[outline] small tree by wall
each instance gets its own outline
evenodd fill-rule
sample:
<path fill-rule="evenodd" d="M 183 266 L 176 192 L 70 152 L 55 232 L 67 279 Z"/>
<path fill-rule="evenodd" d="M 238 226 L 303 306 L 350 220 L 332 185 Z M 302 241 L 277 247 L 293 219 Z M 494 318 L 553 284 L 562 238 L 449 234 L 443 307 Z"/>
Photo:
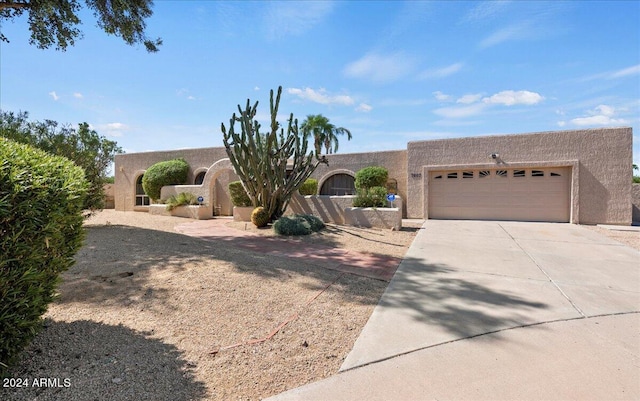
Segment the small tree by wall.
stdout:
<path fill-rule="evenodd" d="M 385 186 L 388 179 L 388 171 L 385 167 L 371 166 L 370 167 L 366 167 L 358 171 L 355 178 L 355 185 L 357 189 L 357 194 L 353 201 L 353 207 L 385 207 L 387 190 Z"/>
<path fill-rule="evenodd" d="M 160 199 L 161 195 L 161 187 L 169 185 L 182 185 L 187 183 L 187 179 L 189 168 L 189 166 L 185 160 L 181 158 L 173 160 L 165 161 L 157 163 L 148 168 L 144 174 L 142 181 L 143 188 L 148 197 L 154 201 Z"/>
<path fill-rule="evenodd" d="M 293 194 L 315 170 L 320 163 L 327 160 L 319 160 L 313 151 L 308 152 L 308 140 L 299 133 L 298 122 L 291 113 L 286 130 L 280 126 L 277 120 L 278 109 L 282 90 L 281 85 L 274 100 L 274 90 L 270 90 L 270 109 L 271 123 L 269 132 L 261 134 L 259 122 L 255 120 L 258 102 L 251 106 L 248 99 L 244 110 L 238 105 L 238 116 L 234 113 L 231 118 L 228 131 L 225 125 L 221 124 L 224 145 L 228 156 L 254 207 L 264 207 L 268 213 L 271 221 L 277 220 L 285 211 Z M 236 123 L 240 124 L 240 132 L 236 131 Z"/>

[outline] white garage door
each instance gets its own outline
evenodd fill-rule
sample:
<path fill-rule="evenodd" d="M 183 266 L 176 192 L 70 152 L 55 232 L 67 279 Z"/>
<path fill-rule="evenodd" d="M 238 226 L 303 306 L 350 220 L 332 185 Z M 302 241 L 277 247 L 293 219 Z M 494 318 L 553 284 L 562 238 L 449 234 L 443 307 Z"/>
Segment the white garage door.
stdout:
<path fill-rule="evenodd" d="M 429 175 L 429 199 L 428 208 L 429 218 L 444 219 L 482 219 L 559 222 L 569 222 L 570 214 L 570 197 L 571 167 L 561 168 L 538 168 L 432 171 Z"/>

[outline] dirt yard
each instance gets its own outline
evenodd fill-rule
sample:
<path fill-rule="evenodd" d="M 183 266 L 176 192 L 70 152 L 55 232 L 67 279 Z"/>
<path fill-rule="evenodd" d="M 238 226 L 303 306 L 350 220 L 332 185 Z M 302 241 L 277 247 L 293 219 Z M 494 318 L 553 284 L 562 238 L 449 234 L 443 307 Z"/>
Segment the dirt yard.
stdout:
<path fill-rule="evenodd" d="M 302 260 L 250 252 L 234 247 L 233 240 L 217 241 L 190 237 L 176 232 L 173 227 L 190 221 L 180 218 L 107 210 L 87 220 L 87 238 L 74 266 L 63 275 L 59 299 L 49 309 L 44 330 L 31 345 L 10 377 L 27 379 L 28 387 L 1 389 L 0 400 L 257 400 L 335 374 L 354 343 L 386 286 L 386 282 L 318 267 Z M 402 257 L 415 235 L 416 228 L 396 231 L 329 226 L 325 231 L 305 237 L 301 241 L 393 256 Z M 264 236 L 272 233 L 229 221 L 226 225 L 238 231 L 253 230 Z"/>

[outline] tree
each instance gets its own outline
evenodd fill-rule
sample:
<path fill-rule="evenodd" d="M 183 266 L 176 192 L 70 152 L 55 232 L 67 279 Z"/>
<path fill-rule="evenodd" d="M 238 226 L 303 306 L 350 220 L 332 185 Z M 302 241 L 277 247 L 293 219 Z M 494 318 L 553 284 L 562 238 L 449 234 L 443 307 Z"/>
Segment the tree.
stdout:
<path fill-rule="evenodd" d="M 632 181 L 634 182 L 632 183 L 640 183 L 640 176 L 633 175 Z M 639 169 L 638 165 L 634 164 L 632 164 L 632 170 L 634 171 L 638 171 Z"/>
<path fill-rule="evenodd" d="M 77 129 L 66 126 L 60 126 L 57 122 L 49 120 L 28 122 L 28 112 L 21 112 L 17 114 L 0 110 L 0 136 L 39 148 L 52 155 L 64 156 L 84 169 L 86 178 L 90 184 L 84 206 L 85 209 L 92 210 L 102 209 L 104 205 L 104 192 L 103 185 L 110 167 L 115 155 L 123 152 L 116 142 L 101 136 L 86 123 L 79 124 Z"/>
<path fill-rule="evenodd" d="M 81 23 L 78 13 L 82 7 L 79 0 L 0 0 L 0 21 L 11 20 L 26 13 L 28 17 L 29 30 L 31 30 L 30 43 L 41 49 L 47 49 L 54 45 L 57 50 L 65 51 L 68 46 L 74 46 L 76 38 L 82 38 L 82 32 L 77 28 Z M 146 24 L 145 20 L 153 14 L 152 10 L 153 0 L 130 0 L 124 1 L 102 0 L 84 0 L 85 6 L 92 11 L 97 19 L 97 25 L 108 34 L 120 37 L 130 46 L 141 42 L 149 52 L 156 52 L 162 43 L 160 38 L 153 40 L 148 38 L 145 33 Z M 0 32 L 0 41 L 10 42 L 7 38 Z"/>
<path fill-rule="evenodd" d="M 331 154 L 338 151 L 339 144 L 338 135 L 346 134 L 349 141 L 352 137 L 351 133 L 348 129 L 341 127 L 337 127 L 329 122 L 328 118 L 319 114 L 317 115 L 308 115 L 307 117 L 302 123 L 300 127 L 304 136 L 307 137 L 313 137 L 315 150 L 318 155 L 320 155 L 323 145 L 327 154 Z"/>
<path fill-rule="evenodd" d="M 320 163 L 326 163 L 326 158 L 321 159 L 315 158 L 313 152 L 307 153 L 308 143 L 306 137 L 299 135 L 298 121 L 290 114 L 286 131 L 276 121 L 282 89 L 280 85 L 274 103 L 274 91 L 270 90 L 270 109 L 271 121 L 270 132 L 260 133 L 260 125 L 255 119 L 258 101 L 252 107 L 248 98 L 245 109 L 238 105 L 238 116 L 234 113 L 230 120 L 228 132 L 223 122 L 221 127 L 226 152 L 255 208 L 262 206 L 268 211 L 271 221 L 277 220 L 284 213 L 293 194 L 313 172 Z M 236 123 L 240 124 L 240 132 L 235 131 Z"/>

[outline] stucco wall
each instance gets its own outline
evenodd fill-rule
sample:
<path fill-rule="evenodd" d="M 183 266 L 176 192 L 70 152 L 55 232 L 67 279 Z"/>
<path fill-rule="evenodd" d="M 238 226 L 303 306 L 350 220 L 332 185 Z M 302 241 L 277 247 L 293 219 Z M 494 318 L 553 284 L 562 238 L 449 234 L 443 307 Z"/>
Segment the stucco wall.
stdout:
<path fill-rule="evenodd" d="M 321 164 L 311 176 L 319 181 L 319 190 L 325 180 L 329 178 L 333 173 L 350 171 L 354 174 L 359 170 L 365 167 L 372 166 L 378 166 L 385 167 L 389 172 L 389 179 L 396 179 L 398 183 L 398 195 L 406 200 L 407 192 L 407 152 L 404 150 L 387 151 L 363 153 L 338 154 L 328 155 L 329 166 Z M 403 216 L 406 215 L 406 209 L 403 204 Z"/>
<path fill-rule="evenodd" d="M 181 157 L 185 159 L 190 167 L 188 178 L 188 183 L 193 184 L 196 173 L 212 166 L 215 162 L 227 157 L 225 149 L 221 147 L 213 148 L 186 149 L 180 150 L 136 153 L 116 155 L 115 160 L 115 206 L 116 210 L 127 211 L 135 210 L 135 181 L 139 175 L 143 173 L 147 168 L 156 163 Z M 138 209 L 147 210 L 146 206 Z"/>
<path fill-rule="evenodd" d="M 424 218 L 423 198 L 426 182 L 423 166 L 457 166 L 461 168 L 471 168 L 501 163 L 504 167 L 527 165 L 529 163 L 541 165 L 573 165 L 572 197 L 574 202 L 575 215 L 571 222 L 589 224 L 601 223 L 618 224 L 630 224 L 632 212 L 631 205 L 631 171 L 629 167 L 632 163 L 632 128 L 607 128 L 584 130 L 548 132 L 542 133 L 478 137 L 412 142 L 408 144 L 408 162 L 407 218 Z M 490 158 L 491 153 L 498 153 L 500 157 L 495 161 Z"/>
<path fill-rule="evenodd" d="M 640 184 L 633 184 L 632 187 L 632 207 L 633 211 L 632 214 L 632 218 L 633 222 L 640 223 Z"/>

